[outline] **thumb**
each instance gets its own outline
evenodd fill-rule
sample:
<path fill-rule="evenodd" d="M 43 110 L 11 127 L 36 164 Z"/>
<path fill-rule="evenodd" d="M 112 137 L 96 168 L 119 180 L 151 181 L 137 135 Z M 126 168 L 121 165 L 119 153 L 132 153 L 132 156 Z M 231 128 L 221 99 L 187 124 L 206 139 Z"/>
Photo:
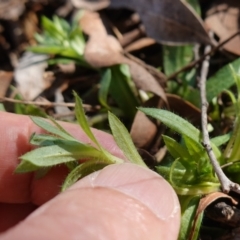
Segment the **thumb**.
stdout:
<path fill-rule="evenodd" d="M 174 191 L 168 183 L 161 177 L 152 171 L 130 163 L 111 165 L 84 178 L 70 188 L 39 208 L 25 220 L 5 233 L 0 238 L 1 240 L 14 239 L 24 240 L 33 239 L 37 240 L 48 239 L 106 239 L 113 240 L 123 239 L 127 240 L 138 239 L 164 239 L 166 240 L 177 239 L 180 222 L 180 209 L 177 197 Z"/>

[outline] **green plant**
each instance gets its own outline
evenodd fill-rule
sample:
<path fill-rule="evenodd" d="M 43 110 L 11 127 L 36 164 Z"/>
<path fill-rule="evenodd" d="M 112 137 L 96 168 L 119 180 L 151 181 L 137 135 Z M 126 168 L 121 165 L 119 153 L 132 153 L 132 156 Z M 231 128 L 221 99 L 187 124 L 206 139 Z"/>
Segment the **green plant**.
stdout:
<path fill-rule="evenodd" d="M 201 142 L 201 132 L 186 120 L 168 111 L 159 109 L 144 108 L 140 107 L 139 109 L 146 114 L 157 119 L 174 131 L 181 135 L 181 139 L 179 142 L 168 136 L 164 135 L 163 138 L 168 150 L 172 157 L 171 161 L 164 165 L 156 166 L 156 170 L 168 180 L 178 194 L 182 209 L 182 225 L 179 239 L 187 239 L 192 226 L 194 216 L 200 199 L 202 195 L 220 190 L 220 184 L 209 161 L 205 150 Z M 50 134 L 33 134 L 29 142 L 40 147 L 21 156 L 21 162 L 15 172 L 22 173 L 33 171 L 37 171 L 39 175 L 45 174 L 48 169 L 56 165 L 65 164 L 69 169 L 69 173 L 62 186 L 63 191 L 73 184 L 79 179 L 110 164 L 118 164 L 124 161 L 114 156 L 102 147 L 94 136 L 88 124 L 82 105 L 81 100 L 74 91 L 76 104 L 75 111 L 77 120 L 79 124 L 91 141 L 91 144 L 85 144 L 77 140 L 67 132 L 52 118 L 48 119 L 53 123 L 38 117 L 32 117 L 32 119 L 37 125 L 46 130 Z M 127 130 L 117 117 L 109 112 L 108 117 L 111 130 L 115 140 L 124 153 L 127 159 L 136 164 L 147 167 L 141 158 L 136 149 Z M 228 134 L 211 139 L 211 145 L 221 165 L 227 163 L 227 160 L 219 149 L 219 147 L 227 142 L 230 136 Z M 199 215 L 195 228 L 194 236 L 197 237 L 201 223 L 202 215 Z M 87 161 L 81 163 L 78 161 L 83 158 Z M 229 142 L 233 141 L 231 137 Z M 239 127 L 236 131 L 240 131 Z"/>
<path fill-rule="evenodd" d="M 139 108 L 144 113 L 159 120 L 180 136 L 180 140 L 164 135 L 163 140 L 172 158 L 164 164 L 156 166 L 156 170 L 168 180 L 178 194 L 182 210 L 182 224 L 179 239 L 184 240 L 188 238 L 199 201 L 203 195 L 220 190 L 220 184 L 214 172 L 202 143 L 202 136 L 200 131 L 186 120 L 166 110 Z M 32 171 L 37 171 L 41 176 L 50 168 L 56 165 L 65 164 L 69 169 L 69 174 L 63 183 L 62 190 L 66 189 L 79 179 L 110 164 L 122 163 L 124 161 L 112 155 L 101 146 L 92 133 L 85 116 L 80 98 L 74 93 L 76 102 L 76 116 L 79 124 L 91 140 L 91 145 L 80 142 L 67 133 L 55 120 L 51 119 L 52 124 L 40 118 L 33 117 L 32 120 L 39 126 L 47 131 L 52 135 L 33 135 L 30 142 L 40 147 L 20 157 L 21 162 L 16 171 L 20 173 Z M 228 91 L 233 103 L 231 110 L 236 114 L 235 126 L 232 133 L 216 137 L 211 139 L 211 146 L 220 164 L 231 179 L 240 182 L 238 175 L 240 169 L 239 144 L 240 121 L 239 108 L 240 78 L 236 70 L 239 65 L 239 59 L 232 63 L 232 67 L 226 66 L 219 71 L 216 75 L 210 78 L 207 84 L 207 95 L 209 102 L 219 93 L 233 85 L 235 79 L 238 87 L 238 98 L 236 99 L 233 93 Z M 44 35 L 36 35 L 39 45 L 28 49 L 35 52 L 52 54 L 56 57 L 49 62 L 54 63 L 61 61 L 73 61 L 85 67 L 92 68 L 85 62 L 83 53 L 85 45 L 84 37 L 78 25 L 71 26 L 66 22 L 56 17 L 51 21 L 43 16 Z M 101 82 L 98 97 L 103 108 L 101 112 L 105 114 L 109 110 L 123 116 L 129 116 L 132 120 L 136 112 L 135 108 L 140 102 L 134 88 L 129 83 L 131 77 L 127 65 L 118 65 L 104 69 L 94 69 L 101 74 Z M 134 146 L 127 130 L 115 115 L 108 113 L 109 124 L 116 142 L 130 161 L 146 167 Z M 180 60 L 186 57 L 190 51 L 190 47 L 171 49 L 174 53 L 178 52 Z M 192 75 L 181 75 L 184 79 L 183 96 L 187 95 Z M 193 239 L 197 239 L 199 229 L 203 215 L 200 215 L 197 222 Z M 178 69 L 170 69 L 176 64 L 168 65 L 171 63 L 170 54 L 165 65 L 169 68 L 169 73 Z M 109 94 L 121 109 L 113 107 L 108 101 Z M 199 91 L 191 89 L 190 93 L 194 93 L 194 100 L 199 95 Z M 219 148 L 228 143 L 224 152 Z M 219 82 L 225 76 L 231 74 L 226 80 Z M 85 163 L 79 163 L 78 159 L 86 159 Z M 166 46 L 165 51 L 170 50 Z M 194 104 L 198 105 L 199 101 Z"/>
<path fill-rule="evenodd" d="M 116 157 L 111 154 L 101 146 L 93 134 L 87 122 L 80 98 L 74 93 L 76 104 L 75 112 L 78 123 L 92 142 L 92 144 L 85 144 L 77 140 L 62 128 L 54 119 L 50 118 L 51 123 L 39 117 L 31 117 L 35 124 L 47 131 L 51 135 L 43 134 L 38 134 L 40 135 L 33 134 L 30 140 L 30 143 L 40 147 L 20 157 L 21 162 L 16 169 L 16 173 L 22 173 L 34 171 L 40 171 L 40 175 L 43 172 L 56 165 L 64 164 L 68 167 L 70 172 L 62 186 L 63 191 L 79 179 L 110 164 L 122 163 L 124 161 Z M 136 150 L 129 134 L 124 126 L 113 114 L 109 113 L 109 122 L 115 139 L 117 143 L 123 151 L 127 158 L 132 162 L 146 167 L 145 163 L 144 163 Z M 79 163 L 79 159 L 86 159 L 85 163 Z"/>
<path fill-rule="evenodd" d="M 43 29 L 44 30 L 42 34 L 35 34 L 35 37 L 38 43 L 38 45 L 27 48 L 30 51 L 37 53 L 49 54 L 55 56 L 55 58 L 48 61 L 51 63 L 64 62 L 66 63 L 73 60 L 79 64 L 85 67 L 89 67 L 83 56 L 85 45 L 85 41 L 84 36 L 78 24 L 78 20 L 80 16 L 76 17 L 71 25 L 63 19 L 56 16 L 53 17 L 53 21 L 43 16 L 41 20 Z"/>
<path fill-rule="evenodd" d="M 80 12 L 70 24 L 63 19 L 56 16 L 54 16 L 52 21 L 44 16 L 42 18 L 42 22 L 43 34 L 36 34 L 35 37 L 38 43 L 36 46 L 29 47 L 28 50 L 40 54 L 47 54 L 52 57 L 48 59 L 49 64 L 64 63 L 72 62 L 85 68 L 91 69 L 98 72 L 100 75 L 100 83 L 98 95 L 99 102 L 102 107 L 102 112 L 105 113 L 110 110 L 119 116 L 122 116 L 131 122 L 135 116 L 136 108 L 141 102 L 141 101 L 136 88 L 132 80 L 128 65 L 122 64 L 117 65 L 106 68 L 98 69 L 94 68 L 87 63 L 84 58 L 84 51 L 86 43 L 83 33 L 79 25 L 79 19 L 84 12 Z M 116 103 L 117 107 L 108 104 L 109 96 Z"/>

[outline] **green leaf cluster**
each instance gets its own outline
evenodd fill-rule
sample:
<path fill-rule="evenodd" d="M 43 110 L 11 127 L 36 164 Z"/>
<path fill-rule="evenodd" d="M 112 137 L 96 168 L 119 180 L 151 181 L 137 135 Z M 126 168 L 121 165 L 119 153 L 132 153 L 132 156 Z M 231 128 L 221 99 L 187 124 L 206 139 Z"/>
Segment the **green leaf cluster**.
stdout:
<path fill-rule="evenodd" d="M 50 121 L 46 121 L 45 119 L 37 117 L 31 117 L 34 123 L 49 133 L 47 134 L 34 134 L 31 136 L 30 143 L 37 146 L 37 148 L 27 153 L 20 157 L 21 161 L 16 170 L 17 173 L 24 173 L 33 171 L 37 171 L 38 175 L 44 176 L 51 167 L 64 164 L 68 167 L 70 172 L 62 186 L 62 190 L 64 190 L 83 177 L 110 164 L 122 163 L 124 161 L 116 157 L 103 148 L 92 132 L 87 121 L 82 104 L 82 101 L 74 91 L 75 102 L 76 102 L 75 112 L 77 120 L 81 128 L 91 141 L 91 144 L 84 143 L 76 139 L 70 134 L 57 122 L 53 119 L 49 118 Z M 135 147 L 127 130 L 117 117 L 111 113 L 109 113 L 109 122 L 114 137 L 117 143 L 127 158 L 132 162 L 140 165 L 146 167 L 145 163 L 142 160 Z M 82 164 L 78 160 L 86 160 Z"/>
<path fill-rule="evenodd" d="M 213 170 L 205 150 L 201 143 L 201 135 L 200 131 L 187 121 L 173 113 L 165 110 L 146 108 L 138 108 L 143 112 L 148 115 L 159 120 L 171 129 L 182 136 L 180 143 L 168 136 L 163 136 L 164 141 L 169 152 L 175 160 L 174 160 L 170 166 L 158 166 L 157 171 L 161 174 L 166 175 L 171 184 L 179 195 L 200 195 L 209 193 L 218 190 L 220 185 L 214 174 Z M 216 146 L 212 143 L 213 150 L 219 157 L 219 151 Z"/>
<path fill-rule="evenodd" d="M 87 67 L 88 65 L 84 59 L 83 55 L 85 46 L 85 41 L 84 36 L 78 24 L 77 18 L 71 25 L 63 19 L 56 16 L 53 17 L 53 20 L 48 19 L 47 17 L 43 16 L 42 21 L 43 34 L 35 34 L 35 37 L 39 45 L 30 47 L 29 46 L 28 50 L 38 53 L 50 54 L 58 57 L 60 61 L 64 58 L 66 62 L 67 58 L 71 60 L 73 59 L 83 66 Z M 56 63 L 57 59 L 56 61 L 50 63 Z"/>
<path fill-rule="evenodd" d="M 98 97 L 99 97 L 99 101 L 103 107 L 107 110 L 112 110 L 110 111 L 121 113 L 118 115 L 124 115 L 128 119 L 132 120 L 136 114 L 137 108 L 140 104 L 140 102 L 136 88 L 132 81 L 131 76 L 128 65 L 124 64 L 113 66 L 102 70 L 102 77 L 100 83 L 100 87 Z M 108 96 L 112 96 L 111 97 L 117 105 L 118 108 L 111 107 L 108 103 Z"/>

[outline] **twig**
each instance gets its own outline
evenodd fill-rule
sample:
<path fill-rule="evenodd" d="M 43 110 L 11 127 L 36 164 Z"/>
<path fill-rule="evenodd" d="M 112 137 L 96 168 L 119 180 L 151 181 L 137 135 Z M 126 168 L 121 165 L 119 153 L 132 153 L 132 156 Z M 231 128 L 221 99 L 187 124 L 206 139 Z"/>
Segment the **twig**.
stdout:
<path fill-rule="evenodd" d="M 240 193 L 240 186 L 237 184 L 229 180 L 225 174 L 220 166 L 216 157 L 212 149 L 211 145 L 207 128 L 208 121 L 207 120 L 207 112 L 208 104 L 206 96 L 206 80 L 208 72 L 210 55 L 206 55 L 206 56 L 202 64 L 200 80 L 199 85 L 200 89 L 201 103 L 201 120 L 202 124 L 203 140 L 203 144 L 206 150 L 212 165 L 217 176 L 221 184 L 222 190 L 223 192 L 227 193 L 231 190 L 235 192 Z M 210 45 L 205 47 L 205 53 L 211 52 L 211 47 Z"/>
<path fill-rule="evenodd" d="M 212 55 L 213 54 L 220 48 L 235 37 L 239 34 L 240 34 L 240 30 L 238 30 L 238 31 L 222 42 L 218 44 L 218 45 L 206 52 L 205 52 L 203 56 L 202 56 L 198 59 L 193 61 L 187 65 L 183 67 L 174 73 L 167 77 L 167 80 L 171 79 L 176 78 L 177 75 L 182 72 L 188 70 L 192 68 L 201 62 L 208 56 Z"/>
<path fill-rule="evenodd" d="M 19 100 L 6 97 L 0 97 L 0 102 L 4 102 L 19 103 L 28 105 L 32 104 L 33 105 L 49 107 L 58 106 L 75 107 L 75 103 L 64 103 L 46 102 L 29 101 L 23 100 Z M 90 111 L 99 110 L 100 108 L 100 106 L 92 106 L 87 104 L 83 104 L 83 106 L 86 111 Z"/>

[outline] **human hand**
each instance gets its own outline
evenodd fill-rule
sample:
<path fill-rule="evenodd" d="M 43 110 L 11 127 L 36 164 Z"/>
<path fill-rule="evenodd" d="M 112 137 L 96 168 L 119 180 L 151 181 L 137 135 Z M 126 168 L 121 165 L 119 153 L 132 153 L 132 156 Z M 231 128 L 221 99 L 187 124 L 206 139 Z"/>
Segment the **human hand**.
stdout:
<path fill-rule="evenodd" d="M 177 239 L 180 222 L 180 208 L 176 194 L 169 184 L 161 177 L 152 171 L 130 163 L 111 165 L 80 180 L 65 192 L 58 195 L 63 180 L 67 173 L 67 169 L 63 166 L 52 168 L 44 178 L 35 179 L 33 173 L 21 174 L 12 174 L 19 162 L 18 157 L 31 150 L 31 146 L 28 142 L 30 135 L 34 132 L 39 133 L 43 131 L 33 124 L 29 117 L 0 112 L 0 231 L 8 230 L 0 234 L 0 240 L 15 239 L 21 240 L 54 239 L 91 239 L 125 239 L 139 239 L 156 239 L 173 240 Z M 96 137 L 103 146 L 116 156 L 125 159 L 122 153 L 115 143 L 112 136 L 97 130 L 93 130 Z M 78 125 L 63 123 L 62 125 L 74 136 L 85 143 L 89 141 Z"/>

